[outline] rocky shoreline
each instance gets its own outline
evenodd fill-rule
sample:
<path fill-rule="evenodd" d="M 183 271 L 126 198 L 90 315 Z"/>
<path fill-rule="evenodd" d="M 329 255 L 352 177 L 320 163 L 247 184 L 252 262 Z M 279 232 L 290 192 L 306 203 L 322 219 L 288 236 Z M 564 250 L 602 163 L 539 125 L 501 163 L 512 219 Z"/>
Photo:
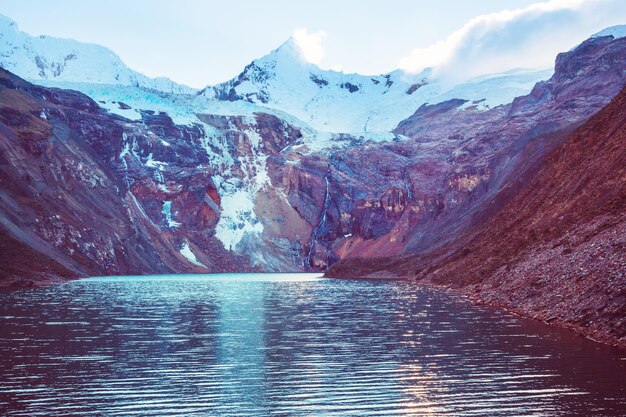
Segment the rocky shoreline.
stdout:
<path fill-rule="evenodd" d="M 506 308 L 525 316 L 571 328 L 588 337 L 621 347 L 626 347 L 626 114 L 626 90 L 623 90 L 609 105 L 576 130 L 551 154 L 545 159 L 528 185 L 497 213 L 453 242 L 429 252 L 385 258 L 355 258 L 343 260 L 333 265 L 325 275 L 331 277 L 378 277 L 389 276 L 413 279 L 425 284 L 446 287 L 462 292 L 481 302 Z"/>

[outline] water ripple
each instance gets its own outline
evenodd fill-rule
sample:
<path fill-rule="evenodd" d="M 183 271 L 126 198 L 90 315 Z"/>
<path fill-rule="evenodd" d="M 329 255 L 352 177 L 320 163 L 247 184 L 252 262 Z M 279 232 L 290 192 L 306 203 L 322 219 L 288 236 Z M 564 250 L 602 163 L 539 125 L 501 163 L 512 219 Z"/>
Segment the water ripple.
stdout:
<path fill-rule="evenodd" d="M 522 319 L 494 309 L 473 306 L 460 297 L 400 282 L 326 280 L 310 275 L 263 275 L 103 278 L 78 281 L 52 287 L 0 292 L 0 416 L 65 416 L 88 415 L 123 416 L 308 416 L 623 416 L 626 409 L 626 364 L 624 352 L 581 339 L 570 332 Z"/>

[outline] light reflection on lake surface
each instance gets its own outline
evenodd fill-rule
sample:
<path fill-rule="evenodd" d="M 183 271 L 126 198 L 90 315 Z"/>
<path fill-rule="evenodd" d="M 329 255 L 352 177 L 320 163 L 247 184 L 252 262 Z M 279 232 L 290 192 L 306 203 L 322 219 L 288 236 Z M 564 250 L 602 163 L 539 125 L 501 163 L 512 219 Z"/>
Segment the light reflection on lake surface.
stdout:
<path fill-rule="evenodd" d="M 622 416 L 626 411 L 626 353 L 583 339 L 569 332 L 510 315 L 500 310 L 474 306 L 458 296 L 419 287 L 409 282 L 394 282 L 321 279 L 312 275 L 232 275 L 208 276 L 97 278 L 48 287 L 0 292 L 0 415 L 12 416 L 65 415 L 146 416 L 256 416 L 279 415 L 383 416 L 387 415 L 456 416 Z"/>

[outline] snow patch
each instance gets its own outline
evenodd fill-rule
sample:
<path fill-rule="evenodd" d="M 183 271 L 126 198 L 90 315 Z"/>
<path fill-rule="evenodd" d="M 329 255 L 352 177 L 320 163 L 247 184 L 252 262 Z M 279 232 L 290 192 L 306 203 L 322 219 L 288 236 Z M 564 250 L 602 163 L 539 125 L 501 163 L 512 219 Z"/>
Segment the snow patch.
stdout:
<path fill-rule="evenodd" d="M 186 242 L 185 241 L 180 249 L 180 253 L 190 262 L 195 265 L 207 268 L 204 264 L 199 261 L 198 260 L 196 256 L 192 251 L 188 243 Z"/>
<path fill-rule="evenodd" d="M 246 234 L 261 234 L 263 231 L 263 226 L 258 219 L 254 210 L 254 196 L 251 192 L 241 189 L 236 189 L 233 187 L 221 196 L 222 211 L 216 229 L 216 237 L 223 243 L 225 248 L 229 250 L 235 250 L 238 244 Z"/>
<path fill-rule="evenodd" d="M 147 158 L 145 164 L 146 166 L 154 168 L 157 168 L 161 170 L 166 166 L 168 165 L 168 163 L 156 160 L 154 160 L 153 155 L 154 154 L 150 153 Z"/>
<path fill-rule="evenodd" d="M 101 107 L 112 113 L 134 121 L 141 121 L 141 111 L 152 111 L 157 114 L 162 112 L 167 114 L 176 125 L 191 125 L 201 123 L 195 115 L 198 109 L 193 95 L 175 94 L 159 91 L 138 86 L 103 84 L 50 80 L 39 80 L 37 84 L 52 87 L 77 90 L 93 99 Z M 122 108 L 119 104 L 121 102 L 127 105 Z"/>
<path fill-rule="evenodd" d="M 172 201 L 165 201 L 163 204 L 162 209 L 162 213 L 164 217 L 167 227 L 172 228 L 176 228 L 181 226 L 182 224 L 181 223 L 174 220 L 171 209 L 172 203 Z"/>

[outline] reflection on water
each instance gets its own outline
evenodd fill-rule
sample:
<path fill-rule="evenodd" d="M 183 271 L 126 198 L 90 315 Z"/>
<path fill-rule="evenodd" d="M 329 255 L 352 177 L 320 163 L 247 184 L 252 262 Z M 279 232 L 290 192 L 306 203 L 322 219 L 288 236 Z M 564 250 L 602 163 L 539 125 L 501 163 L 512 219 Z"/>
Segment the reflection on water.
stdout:
<path fill-rule="evenodd" d="M 457 296 L 417 287 L 413 283 L 319 279 L 311 275 L 258 275 L 102 278 L 78 281 L 52 287 L 0 292 L 0 415 L 14 416 L 63 415 L 151 416 L 341 415 L 492 416 L 622 416 L 626 409 L 626 353 L 577 337 L 568 331 L 552 328 L 493 309 L 473 306 Z"/>

